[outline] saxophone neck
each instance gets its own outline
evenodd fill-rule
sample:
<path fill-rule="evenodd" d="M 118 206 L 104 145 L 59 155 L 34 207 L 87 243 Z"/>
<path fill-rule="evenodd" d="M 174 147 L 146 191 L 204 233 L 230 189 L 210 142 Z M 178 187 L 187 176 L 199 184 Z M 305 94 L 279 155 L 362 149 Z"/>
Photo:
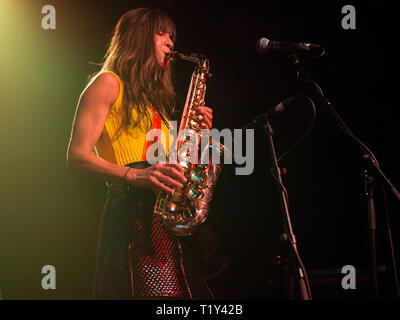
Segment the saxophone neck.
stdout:
<path fill-rule="evenodd" d="M 171 61 L 184 60 L 194 63 L 198 65 L 201 65 L 201 62 L 197 54 L 186 55 L 177 51 L 171 51 L 166 55 L 166 59 L 167 59 Z"/>
<path fill-rule="evenodd" d="M 209 61 L 205 55 L 193 53 L 189 55 L 184 54 L 177 51 L 172 51 L 167 54 L 165 58 L 167 63 L 170 61 L 184 60 L 196 64 L 196 66 L 201 70 L 199 71 L 206 73 L 210 78 L 209 69 Z"/>

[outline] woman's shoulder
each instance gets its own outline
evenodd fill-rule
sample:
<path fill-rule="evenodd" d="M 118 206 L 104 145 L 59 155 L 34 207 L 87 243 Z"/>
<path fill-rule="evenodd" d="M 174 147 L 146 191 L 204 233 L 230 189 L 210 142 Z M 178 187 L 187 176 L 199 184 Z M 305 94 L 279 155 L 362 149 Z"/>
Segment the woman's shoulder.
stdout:
<path fill-rule="evenodd" d="M 98 76 L 100 76 L 111 79 L 114 79 L 119 82 L 117 83 L 122 83 L 122 79 L 121 78 L 118 74 L 114 72 L 109 70 L 106 70 L 99 73 Z"/>
<path fill-rule="evenodd" d="M 84 91 L 84 92 L 91 91 L 97 95 L 102 96 L 108 100 L 114 101 L 118 98 L 120 91 L 120 79 L 115 73 L 107 71 L 108 72 L 102 72 L 94 76 L 90 81 Z"/>
<path fill-rule="evenodd" d="M 105 85 L 110 86 L 116 88 L 118 87 L 119 89 L 120 84 L 122 81 L 120 77 L 115 73 L 111 71 L 106 71 L 98 73 L 93 79 L 92 82 L 96 81 L 98 83 L 102 85 Z"/>

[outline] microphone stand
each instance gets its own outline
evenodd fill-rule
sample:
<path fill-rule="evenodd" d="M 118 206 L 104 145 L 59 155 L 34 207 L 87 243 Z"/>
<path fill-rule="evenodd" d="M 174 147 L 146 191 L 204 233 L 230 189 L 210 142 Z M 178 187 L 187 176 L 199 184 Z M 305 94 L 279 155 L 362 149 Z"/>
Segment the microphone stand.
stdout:
<path fill-rule="evenodd" d="M 241 129 L 248 129 L 263 124 L 267 138 L 268 145 L 272 161 L 272 174 L 276 180 L 278 185 L 279 193 L 283 216 L 283 232 L 280 238 L 283 249 L 281 249 L 283 256 L 277 256 L 275 263 L 281 266 L 287 286 L 287 294 L 289 301 L 294 299 L 295 278 L 297 278 L 298 286 L 302 300 L 310 300 L 312 299 L 306 273 L 298 252 L 296 238 L 293 232 L 289 211 L 287 191 L 283 184 L 281 170 L 279 166 L 274 143 L 274 134 L 271 123 L 272 114 L 264 113 L 255 118 L 254 120 Z M 289 273 L 289 267 L 291 267 L 291 273 Z M 291 263 L 289 264 L 289 259 Z"/>
<path fill-rule="evenodd" d="M 363 176 L 364 186 L 364 193 L 366 197 L 367 202 L 368 220 L 368 227 L 370 232 L 371 250 L 371 273 L 373 285 L 373 296 L 375 300 L 378 300 L 378 287 L 377 274 L 376 251 L 376 216 L 374 198 L 374 191 L 375 183 L 374 179 L 368 172 L 368 170 L 364 170 Z"/>
<path fill-rule="evenodd" d="M 374 168 L 375 173 L 385 182 L 391 191 L 395 198 L 400 204 L 400 194 L 398 190 L 386 176 L 381 169 L 375 157 L 368 147 L 353 134 L 346 124 L 333 107 L 328 99 L 324 95 L 321 88 L 314 82 L 304 70 L 301 65 L 301 61 L 297 58 L 296 53 L 293 53 L 288 55 L 290 62 L 295 66 L 296 70 L 297 78 L 302 81 L 312 84 L 315 91 L 328 108 L 328 112 L 332 115 L 337 122 L 340 128 L 358 144 L 363 159 L 369 160 L 370 165 Z M 364 170 L 364 190 L 367 201 L 368 218 L 371 244 L 371 269 L 373 285 L 373 295 L 374 299 L 378 299 L 377 267 L 376 260 L 376 241 L 375 237 L 376 229 L 376 217 L 373 190 L 375 182 L 373 177 L 369 174 L 367 170 Z M 300 74 L 302 74 L 305 79 L 300 79 Z M 398 289 L 398 294 L 400 299 L 400 293 Z"/>
<path fill-rule="evenodd" d="M 325 97 L 320 87 L 313 81 L 311 79 L 301 66 L 300 63 L 301 61 L 297 58 L 296 54 L 290 54 L 289 59 L 294 65 L 297 69 L 296 73 L 299 80 L 311 83 L 314 87 L 315 90 L 324 103 L 328 106 L 328 110 L 334 118 L 338 123 L 339 127 L 344 131 L 358 143 L 361 150 L 362 156 L 364 159 L 368 159 L 378 174 L 382 179 L 386 183 L 396 199 L 400 204 L 400 193 L 397 189 L 392 183 L 386 176 L 381 169 L 376 159 L 371 151 L 357 138 L 353 134 L 343 120 L 332 106 L 330 101 Z M 300 74 L 304 75 L 306 79 L 300 79 Z"/>
<path fill-rule="evenodd" d="M 267 120 L 265 125 L 264 125 L 273 166 L 272 167 L 273 173 L 278 183 L 279 195 L 281 203 L 283 216 L 284 216 L 283 227 L 284 232 L 281 236 L 281 241 L 283 241 L 285 249 L 285 254 L 290 258 L 294 275 L 297 279 L 301 297 L 302 300 L 311 300 L 311 295 L 306 286 L 305 277 L 305 271 L 296 256 L 298 257 L 297 242 L 292 228 L 289 211 L 286 190 L 283 184 L 281 170 L 278 163 L 273 139 L 274 133 L 271 125 L 271 121 Z M 289 299 L 293 299 L 293 279 L 288 275 L 286 276 L 289 280 L 288 287 L 288 295 Z M 283 265 L 285 272 L 287 272 L 287 266 Z M 284 259 L 282 261 L 284 265 L 288 260 Z M 292 250 L 287 248 L 292 246 Z"/>

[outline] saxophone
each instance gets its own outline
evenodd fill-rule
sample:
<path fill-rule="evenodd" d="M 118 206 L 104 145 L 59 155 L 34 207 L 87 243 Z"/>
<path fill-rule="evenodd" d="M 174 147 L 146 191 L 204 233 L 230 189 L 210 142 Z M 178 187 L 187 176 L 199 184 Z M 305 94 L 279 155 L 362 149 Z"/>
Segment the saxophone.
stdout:
<path fill-rule="evenodd" d="M 217 154 L 220 160 L 224 153 L 225 147 L 202 132 L 201 121 L 199 111 L 199 106 L 204 105 L 204 100 L 206 89 L 206 78 L 212 76 L 209 72 L 209 60 L 203 55 L 195 54 L 187 55 L 174 51 L 167 54 L 166 61 L 183 60 L 190 61 L 196 65 L 192 75 L 190 84 L 177 137 L 170 152 L 169 158 L 173 155 L 184 170 L 184 174 L 187 181 L 181 189 L 176 190 L 171 194 L 161 190 L 158 192 L 154 210 L 155 215 L 171 233 L 177 236 L 189 236 L 206 220 L 208 213 L 214 187 L 222 168 L 218 161 L 212 161 Z M 199 147 L 200 140 L 207 143 L 205 148 Z"/>

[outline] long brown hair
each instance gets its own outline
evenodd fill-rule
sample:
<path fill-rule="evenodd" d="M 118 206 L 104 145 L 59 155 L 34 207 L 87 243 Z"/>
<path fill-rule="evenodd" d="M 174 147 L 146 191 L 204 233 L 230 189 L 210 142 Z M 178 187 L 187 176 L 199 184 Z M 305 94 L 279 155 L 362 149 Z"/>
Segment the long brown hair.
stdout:
<path fill-rule="evenodd" d="M 175 92 L 172 84 L 170 64 L 165 68 L 160 66 L 155 54 L 154 35 L 159 31 L 171 33 L 172 42 L 175 42 L 176 34 L 176 29 L 175 25 L 165 12 L 158 9 L 140 8 L 125 13 L 119 20 L 113 31 L 113 35 L 110 41 L 101 69 L 97 74 L 106 71 L 113 71 L 121 78 L 124 84 L 124 89 L 121 112 L 122 120 L 121 125 L 114 137 L 118 135 L 122 129 L 139 126 L 143 120 L 151 127 L 151 118 L 147 108 L 148 102 L 152 104 L 156 111 L 169 118 L 175 110 Z M 137 119 L 132 119 L 132 108 L 136 108 L 138 115 Z"/>

